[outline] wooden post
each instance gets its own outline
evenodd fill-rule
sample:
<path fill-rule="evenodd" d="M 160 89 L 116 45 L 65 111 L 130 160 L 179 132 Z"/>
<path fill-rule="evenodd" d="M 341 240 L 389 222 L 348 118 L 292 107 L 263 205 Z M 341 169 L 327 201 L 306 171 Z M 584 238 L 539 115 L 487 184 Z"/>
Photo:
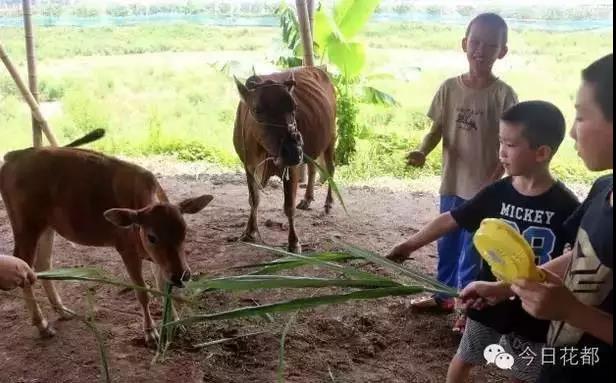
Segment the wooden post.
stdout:
<path fill-rule="evenodd" d="M 312 12 L 309 10 L 313 8 L 313 0 L 308 0 L 309 6 L 305 0 L 296 0 L 296 4 L 299 26 L 300 24 L 300 32 L 304 54 L 303 63 L 304 66 L 314 66 L 313 41 L 312 37 L 311 14 Z M 306 182 L 307 174 L 307 168 L 305 164 L 300 167 L 300 181 L 302 184 Z"/>
<path fill-rule="evenodd" d="M 30 3 L 30 0 L 22 0 L 23 15 L 25 35 L 28 75 L 28 82 L 30 91 L 35 101 L 38 103 L 38 93 L 36 67 L 36 62 L 34 44 L 34 37 L 32 25 L 32 15 Z M 33 114 L 32 120 L 33 146 L 37 147 L 42 146 L 42 138 L 41 127 Z"/>
<path fill-rule="evenodd" d="M 298 20 L 300 25 L 300 31 L 304 53 L 304 57 L 303 64 L 306 66 L 314 66 L 313 42 L 309 18 L 309 14 L 307 5 L 305 0 L 296 0 L 296 4 L 298 16 Z"/>
<path fill-rule="evenodd" d="M 311 34 L 312 38 L 314 38 L 314 0 L 307 0 L 307 4 L 308 16 Z"/>
<path fill-rule="evenodd" d="M 37 102 L 35 98 L 24 83 L 16 69 L 8 57 L 1 43 L 0 44 L 0 59 L 6 67 L 17 86 L 20 92 L 30 107 L 33 118 L 33 120 L 38 122 L 36 129 L 41 129 L 52 146 L 57 146 L 57 142 L 50 129 L 40 110 Z"/>

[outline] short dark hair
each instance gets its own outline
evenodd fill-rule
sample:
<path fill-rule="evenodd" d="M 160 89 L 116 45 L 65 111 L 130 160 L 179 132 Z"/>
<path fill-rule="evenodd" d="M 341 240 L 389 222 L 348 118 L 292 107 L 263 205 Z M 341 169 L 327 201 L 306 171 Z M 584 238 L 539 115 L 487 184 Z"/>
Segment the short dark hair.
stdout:
<path fill-rule="evenodd" d="M 501 117 L 502 121 L 523 126 L 522 134 L 528 141 L 532 148 L 537 148 L 544 145 L 550 147 L 552 151 L 552 156 L 556 153 L 565 136 L 566 127 L 565 118 L 557 106 L 545 101 L 534 100 L 521 102 L 512 106 L 505 111 Z"/>
<path fill-rule="evenodd" d="M 613 54 L 611 53 L 594 62 L 582 71 L 582 79 L 587 82 L 593 85 L 595 98 L 606 120 L 613 121 Z"/>
<path fill-rule="evenodd" d="M 506 46 L 508 39 L 508 27 L 504 19 L 499 15 L 495 13 L 481 13 L 473 18 L 468 25 L 466 30 L 465 37 L 469 36 L 471 28 L 474 23 L 479 22 L 485 23 L 496 29 L 503 32 L 503 39 L 502 43 Z"/>

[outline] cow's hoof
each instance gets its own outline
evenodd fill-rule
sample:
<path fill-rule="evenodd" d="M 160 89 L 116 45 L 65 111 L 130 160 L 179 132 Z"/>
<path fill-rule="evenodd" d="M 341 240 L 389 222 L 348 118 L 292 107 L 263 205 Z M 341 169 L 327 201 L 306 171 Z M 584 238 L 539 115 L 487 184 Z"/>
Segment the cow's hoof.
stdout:
<path fill-rule="evenodd" d="M 302 210 L 308 210 L 310 209 L 310 205 L 312 201 L 313 200 L 311 200 L 304 199 L 300 201 L 296 208 Z"/>
<path fill-rule="evenodd" d="M 157 330 L 153 328 L 154 329 L 145 330 L 145 343 L 148 348 L 152 348 L 155 349 L 158 347 L 159 339 L 160 341 L 159 335 Z"/>
<path fill-rule="evenodd" d="M 54 337 L 56 334 L 55 328 L 54 330 L 53 327 L 47 323 L 46 322 L 45 326 L 41 327 L 38 328 L 40 338 L 44 339 L 48 339 Z"/>
<path fill-rule="evenodd" d="M 58 307 L 54 308 L 55 310 L 59 315 L 61 320 L 65 321 L 70 320 L 76 317 L 77 314 L 73 311 L 64 306 L 60 306 L 62 307 Z"/>
<path fill-rule="evenodd" d="M 302 248 L 300 244 L 298 243 L 296 244 L 289 244 L 288 249 L 289 252 L 297 254 L 301 254 L 302 252 Z"/>
<path fill-rule="evenodd" d="M 243 242 L 256 243 L 262 242 L 259 232 L 246 233 L 246 232 L 239 237 L 239 241 Z"/>

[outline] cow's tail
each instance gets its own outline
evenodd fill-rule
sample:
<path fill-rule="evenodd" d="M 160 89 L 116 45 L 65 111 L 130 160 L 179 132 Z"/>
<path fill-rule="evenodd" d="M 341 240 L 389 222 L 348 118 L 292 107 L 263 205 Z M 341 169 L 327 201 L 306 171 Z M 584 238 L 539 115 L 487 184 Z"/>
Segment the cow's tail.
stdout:
<path fill-rule="evenodd" d="M 67 148 L 72 148 L 81 146 L 98 140 L 105 136 L 105 130 L 103 129 L 96 129 L 82 137 L 64 146 Z"/>
<path fill-rule="evenodd" d="M 96 129 L 82 137 L 64 146 L 67 148 L 72 148 L 84 145 L 98 140 L 105 136 L 105 129 Z M 17 150 L 8 152 L 4 155 L 4 162 L 10 162 L 15 160 L 30 152 L 36 148 L 27 148 L 25 149 Z"/>

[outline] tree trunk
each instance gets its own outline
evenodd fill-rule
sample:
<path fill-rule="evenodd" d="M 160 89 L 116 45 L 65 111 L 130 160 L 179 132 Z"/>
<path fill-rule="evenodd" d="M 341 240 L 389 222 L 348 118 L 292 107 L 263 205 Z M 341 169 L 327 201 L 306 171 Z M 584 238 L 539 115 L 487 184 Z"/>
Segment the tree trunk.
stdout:
<path fill-rule="evenodd" d="M 32 14 L 30 4 L 30 0 L 22 0 L 23 14 L 25 34 L 26 53 L 27 57 L 28 81 L 30 91 L 36 102 L 38 102 L 38 91 L 37 84 L 36 63 L 34 45 L 34 38 L 31 18 Z M 36 147 L 42 146 L 42 132 L 39 123 L 33 113 L 32 121 L 33 145 Z"/>

